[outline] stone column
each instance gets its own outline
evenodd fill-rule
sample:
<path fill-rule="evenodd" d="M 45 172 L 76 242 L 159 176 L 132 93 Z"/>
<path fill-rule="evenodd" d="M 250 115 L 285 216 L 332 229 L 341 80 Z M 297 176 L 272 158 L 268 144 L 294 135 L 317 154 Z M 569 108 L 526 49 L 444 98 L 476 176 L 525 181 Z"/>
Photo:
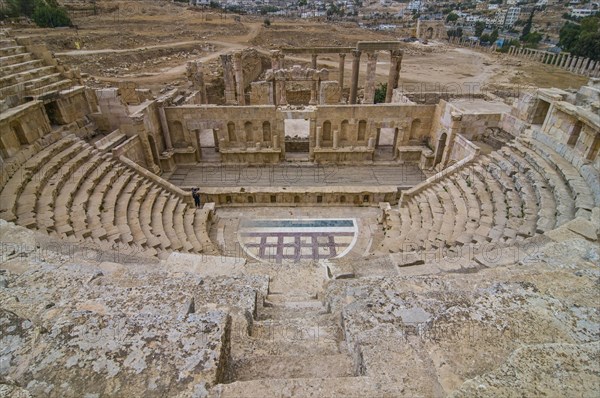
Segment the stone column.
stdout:
<path fill-rule="evenodd" d="M 274 150 L 279 150 L 279 135 L 277 134 L 273 134 L 272 139 L 272 146 Z"/>
<path fill-rule="evenodd" d="M 593 76 L 594 71 L 598 65 L 598 61 L 593 61 L 595 62 L 591 62 L 589 66 L 588 65 L 587 76 Z"/>
<path fill-rule="evenodd" d="M 231 54 L 223 54 L 220 56 L 221 60 L 223 69 L 223 75 L 225 90 L 225 103 L 228 105 L 237 105 L 235 90 L 235 83 L 233 67 L 232 62 L 232 58 Z"/>
<path fill-rule="evenodd" d="M 575 73 L 580 74 L 582 74 L 583 69 L 584 69 L 586 64 L 589 60 L 590 59 L 584 58 L 582 57 L 576 68 Z"/>
<path fill-rule="evenodd" d="M 280 88 L 280 93 L 279 104 L 282 105 L 287 105 L 286 90 L 286 81 L 284 80 L 280 80 L 279 84 Z"/>
<path fill-rule="evenodd" d="M 322 127 L 316 127 L 316 137 L 315 148 L 319 148 L 321 147 L 322 131 Z"/>
<path fill-rule="evenodd" d="M 309 103 L 311 105 L 316 105 L 317 103 L 317 81 L 313 80 L 311 87 L 311 97 Z M 317 59 L 318 55 L 316 54 L 311 54 L 311 67 L 316 70 L 317 68 Z"/>
<path fill-rule="evenodd" d="M 271 68 L 275 71 L 282 68 L 283 55 L 280 50 L 272 50 L 271 53 Z M 278 81 L 275 80 L 273 90 L 274 105 L 278 105 L 281 91 L 281 87 Z"/>
<path fill-rule="evenodd" d="M 376 67 L 378 55 L 377 52 L 368 52 L 367 55 L 368 59 L 367 66 L 367 71 L 366 82 L 364 92 L 364 104 L 373 104 L 374 102 L 375 89 Z"/>
<path fill-rule="evenodd" d="M 164 108 L 163 109 L 164 104 L 158 104 L 158 112 L 162 131 L 165 144 L 167 150 L 172 150 L 173 148 L 170 136 L 168 125 Z"/>
<path fill-rule="evenodd" d="M 318 82 L 315 80 L 313 80 L 311 87 L 309 105 L 315 105 L 318 103 L 317 98 L 317 86 Z"/>
<path fill-rule="evenodd" d="M 553 64 L 553 66 L 559 66 L 562 59 L 563 54 L 559 53 L 558 53 L 555 58 Z"/>
<path fill-rule="evenodd" d="M 338 84 L 339 84 L 340 92 L 344 91 L 343 90 L 344 84 L 344 80 L 345 60 L 346 54 L 344 53 L 340 53 L 339 56 L 339 68 L 338 66 L 339 71 Z"/>
<path fill-rule="evenodd" d="M 351 104 L 356 104 L 356 100 L 358 88 L 359 72 L 360 67 L 360 63 L 361 51 L 355 49 L 352 53 L 353 57 L 352 70 L 352 78 L 350 95 L 349 102 Z"/>
<path fill-rule="evenodd" d="M 339 132 L 338 130 L 334 130 L 333 133 L 333 145 L 332 143 L 333 149 L 338 149 L 339 141 Z"/>
<path fill-rule="evenodd" d="M 573 71 L 580 57 L 574 56 L 571 61 L 568 68 L 568 71 Z"/>
<path fill-rule="evenodd" d="M 565 70 L 570 60 L 571 56 L 566 54 L 565 54 L 563 62 L 561 64 L 561 68 Z"/>
<path fill-rule="evenodd" d="M 402 55 L 403 55 L 402 51 L 390 51 L 390 56 L 391 58 L 390 63 L 390 67 L 387 86 L 386 97 L 386 103 L 390 103 L 392 99 L 393 94 L 393 90 L 398 87 L 399 75 L 401 69 Z"/>
<path fill-rule="evenodd" d="M 246 105 L 245 100 L 245 86 L 243 78 L 242 56 L 242 52 L 238 50 L 233 56 L 233 66 L 235 74 L 236 87 L 237 95 L 237 101 L 239 105 Z"/>

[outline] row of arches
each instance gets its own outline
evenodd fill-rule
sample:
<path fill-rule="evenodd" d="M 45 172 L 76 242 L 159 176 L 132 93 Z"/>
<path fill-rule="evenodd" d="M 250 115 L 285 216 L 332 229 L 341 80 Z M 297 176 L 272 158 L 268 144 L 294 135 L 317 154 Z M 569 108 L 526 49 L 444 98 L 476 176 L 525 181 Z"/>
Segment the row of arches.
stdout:
<path fill-rule="evenodd" d="M 408 140 L 417 140 L 419 139 L 422 126 L 421 120 L 419 118 L 412 120 Z M 356 141 L 365 141 L 367 138 L 367 124 L 366 120 L 359 120 L 357 127 Z M 332 124 L 329 120 L 323 121 L 322 130 L 322 137 L 323 141 L 332 141 Z M 348 120 L 343 120 L 340 124 L 339 135 L 340 133 L 340 140 L 351 140 Z"/>
<path fill-rule="evenodd" d="M 262 135 L 255 134 L 253 122 L 248 121 L 244 123 L 244 131 L 246 140 L 251 141 L 261 141 L 265 142 L 271 140 L 271 125 L 269 121 L 264 121 L 262 124 Z M 227 137 L 229 142 L 237 142 L 236 125 L 234 122 L 231 121 L 227 123 Z M 260 140 L 257 138 L 261 138 Z"/>

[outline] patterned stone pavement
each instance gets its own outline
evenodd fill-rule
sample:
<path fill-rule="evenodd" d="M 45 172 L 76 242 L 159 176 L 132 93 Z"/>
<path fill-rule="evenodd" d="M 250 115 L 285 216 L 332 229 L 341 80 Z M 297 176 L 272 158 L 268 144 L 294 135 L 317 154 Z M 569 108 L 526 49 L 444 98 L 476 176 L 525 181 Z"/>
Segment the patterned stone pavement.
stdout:
<path fill-rule="evenodd" d="M 426 177 L 416 165 L 374 165 L 352 166 L 330 165 L 290 165 L 282 164 L 269 166 L 237 166 L 233 165 L 221 166 L 208 166 L 204 165 L 190 166 L 179 166 L 175 172 L 168 178 L 170 182 L 179 186 L 228 187 L 241 186 L 245 187 L 310 186 L 331 186 L 366 185 L 375 186 L 382 185 L 413 186 L 423 181 Z"/>

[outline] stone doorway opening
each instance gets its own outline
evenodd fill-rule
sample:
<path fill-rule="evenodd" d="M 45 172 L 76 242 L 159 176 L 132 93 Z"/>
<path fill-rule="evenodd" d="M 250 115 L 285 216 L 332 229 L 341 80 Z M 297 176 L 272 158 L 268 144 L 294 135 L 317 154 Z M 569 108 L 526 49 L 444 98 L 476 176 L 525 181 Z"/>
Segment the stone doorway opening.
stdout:
<path fill-rule="evenodd" d="M 375 153 L 375 160 L 381 160 L 386 161 L 393 160 L 395 157 L 394 149 L 396 146 L 398 135 L 398 128 L 378 128 L 377 131 Z"/>
<path fill-rule="evenodd" d="M 309 141 L 310 131 L 310 121 L 307 119 L 284 119 L 285 147 L 286 160 L 301 161 L 309 161 L 309 157 L 310 145 Z"/>
<path fill-rule="evenodd" d="M 207 162 L 216 162 L 220 161 L 220 156 L 218 144 L 218 140 L 217 133 L 215 129 L 201 129 L 198 134 L 198 141 L 200 145 L 201 155 L 202 161 Z"/>

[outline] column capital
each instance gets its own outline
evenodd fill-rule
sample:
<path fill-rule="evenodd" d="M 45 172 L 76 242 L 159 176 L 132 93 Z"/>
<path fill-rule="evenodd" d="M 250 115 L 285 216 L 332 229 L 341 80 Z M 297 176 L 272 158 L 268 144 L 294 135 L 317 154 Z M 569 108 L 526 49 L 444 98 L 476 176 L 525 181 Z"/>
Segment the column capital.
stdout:
<path fill-rule="evenodd" d="M 376 52 L 367 52 L 367 56 L 369 61 L 376 61 L 378 57 L 378 53 Z"/>
<path fill-rule="evenodd" d="M 353 56 L 356 60 L 356 58 L 360 59 L 360 58 L 362 54 L 363 53 L 359 50 L 353 50 L 352 53 Z"/>
<path fill-rule="evenodd" d="M 403 51 L 401 50 L 390 50 L 390 56 L 395 58 L 402 57 L 403 55 Z"/>
<path fill-rule="evenodd" d="M 345 53 L 340 53 L 338 54 L 340 58 L 345 59 L 345 58 L 347 54 Z"/>

